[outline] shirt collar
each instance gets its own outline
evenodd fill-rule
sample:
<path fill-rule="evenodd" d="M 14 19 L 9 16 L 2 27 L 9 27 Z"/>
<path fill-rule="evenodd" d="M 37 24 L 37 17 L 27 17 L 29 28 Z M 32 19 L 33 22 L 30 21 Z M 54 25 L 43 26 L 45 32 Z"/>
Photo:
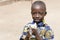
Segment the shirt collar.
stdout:
<path fill-rule="evenodd" d="M 37 22 L 37 27 L 44 27 L 44 25 L 45 25 L 43 21 L 42 21 L 38 23 Z M 33 20 L 32 24 L 36 23 L 34 22 Z"/>

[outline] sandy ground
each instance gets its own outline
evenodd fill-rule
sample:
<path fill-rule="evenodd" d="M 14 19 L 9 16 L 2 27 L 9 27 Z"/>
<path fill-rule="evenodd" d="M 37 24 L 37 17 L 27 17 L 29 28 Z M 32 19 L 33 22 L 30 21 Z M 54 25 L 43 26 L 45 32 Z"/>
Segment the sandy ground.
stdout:
<path fill-rule="evenodd" d="M 21 1 L 23 2 L 17 2 L 12 4 L 1 6 L 0 7 L 0 40 L 19 40 L 19 36 L 20 36 L 23 30 L 24 25 L 31 21 L 32 20 L 30 12 L 31 2 L 27 2 L 29 1 L 25 2 Z M 54 40 L 60 40 L 60 35 L 59 37 L 60 33 L 60 26 L 59 28 L 60 24 L 60 7 L 59 3 L 60 5 L 60 0 L 42 0 L 46 3 L 47 7 L 47 13 L 48 13 L 46 17 L 45 16 L 46 22 L 47 23 L 50 25 L 54 32 L 55 37 Z"/>

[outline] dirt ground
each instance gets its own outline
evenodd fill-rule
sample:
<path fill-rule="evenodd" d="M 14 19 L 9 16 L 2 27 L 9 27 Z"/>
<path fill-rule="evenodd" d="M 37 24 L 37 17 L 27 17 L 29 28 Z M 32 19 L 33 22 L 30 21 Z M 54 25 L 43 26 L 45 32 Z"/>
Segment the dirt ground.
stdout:
<path fill-rule="evenodd" d="M 0 6 L 0 40 L 19 40 L 19 38 L 22 33 L 24 25 L 25 25 L 32 20 L 30 12 L 31 12 L 30 7 L 31 9 L 31 2 L 27 1 L 26 2 L 24 1 L 18 1 L 20 2 L 13 3 L 8 5 Z M 54 32 L 55 37 L 54 40 L 60 40 L 60 35 L 59 37 L 60 33 L 60 26 L 59 28 L 60 24 L 60 0 L 42 0 L 46 3 L 47 7 L 47 14 L 45 18 L 46 23 L 48 23 L 51 27 Z"/>

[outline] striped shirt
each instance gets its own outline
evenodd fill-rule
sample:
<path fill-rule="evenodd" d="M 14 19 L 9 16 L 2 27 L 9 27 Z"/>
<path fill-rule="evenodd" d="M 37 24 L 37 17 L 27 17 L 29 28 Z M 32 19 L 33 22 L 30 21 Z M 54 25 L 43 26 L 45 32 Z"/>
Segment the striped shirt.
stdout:
<path fill-rule="evenodd" d="M 41 22 L 37 24 L 33 21 L 34 22 L 31 22 L 26 25 L 25 25 L 22 36 L 19 38 L 22 39 L 20 38 L 24 39 L 26 37 L 27 33 L 29 30 L 27 29 L 31 28 L 29 27 L 34 28 L 39 30 L 37 31 L 40 35 L 43 40 L 53 40 L 54 36 L 52 29 L 49 27 L 51 26 L 49 26 L 43 22 Z M 32 32 L 31 30 L 30 32 Z"/>

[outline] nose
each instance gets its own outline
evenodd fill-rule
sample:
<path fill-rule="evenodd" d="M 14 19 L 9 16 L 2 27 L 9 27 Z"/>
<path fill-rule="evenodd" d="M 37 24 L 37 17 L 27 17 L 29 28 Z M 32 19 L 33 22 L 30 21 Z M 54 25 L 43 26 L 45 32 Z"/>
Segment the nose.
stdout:
<path fill-rule="evenodd" d="M 38 18 L 43 16 L 38 13 L 36 13 L 36 17 Z"/>
<path fill-rule="evenodd" d="M 39 17 L 39 15 L 40 14 L 36 13 L 36 17 Z"/>

